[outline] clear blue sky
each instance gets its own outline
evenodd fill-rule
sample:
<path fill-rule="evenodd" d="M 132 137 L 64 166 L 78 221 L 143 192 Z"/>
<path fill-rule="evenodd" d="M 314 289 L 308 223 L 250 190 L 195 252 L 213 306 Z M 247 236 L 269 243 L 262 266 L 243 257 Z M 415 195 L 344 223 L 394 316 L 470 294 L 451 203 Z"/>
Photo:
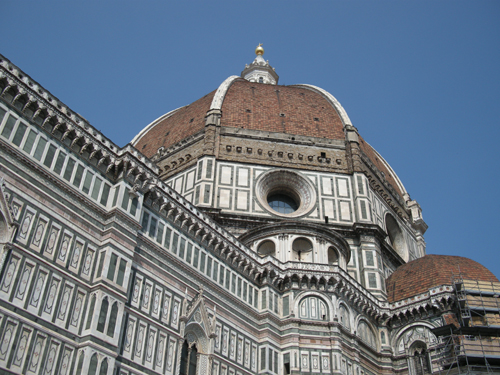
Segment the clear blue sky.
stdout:
<path fill-rule="evenodd" d="M 397 172 L 411 196 L 419 202 L 429 228 L 425 236 L 428 253 L 467 256 L 485 265 L 500 278 L 500 201 L 498 192 L 500 179 L 498 148 L 500 137 L 500 1 L 204 1 L 20 1 L 0 0 L 0 52 L 120 146 L 124 146 L 146 125 L 169 110 L 188 104 L 215 89 L 228 76 L 240 73 L 245 64 L 253 61 L 256 43 L 264 43 L 265 55 L 280 76 L 280 84 L 310 83 L 321 87 L 333 94 L 342 104 L 362 136 L 375 147 Z"/>

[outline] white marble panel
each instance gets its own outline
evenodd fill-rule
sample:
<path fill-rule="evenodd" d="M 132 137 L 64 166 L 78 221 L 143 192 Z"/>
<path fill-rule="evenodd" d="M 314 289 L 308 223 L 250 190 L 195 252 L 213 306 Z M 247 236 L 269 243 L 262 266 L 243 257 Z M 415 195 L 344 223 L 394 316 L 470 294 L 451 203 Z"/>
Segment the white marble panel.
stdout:
<path fill-rule="evenodd" d="M 332 178 L 328 177 L 321 177 L 322 187 L 322 193 L 325 195 L 332 195 L 333 191 L 332 186 Z"/>
<path fill-rule="evenodd" d="M 347 179 L 341 178 L 337 178 L 338 194 L 341 197 L 349 197 L 348 186 L 348 184 Z"/>
<path fill-rule="evenodd" d="M 249 170 L 246 168 L 238 168 L 238 186 L 244 186 L 244 187 L 248 186 L 248 184 Z"/>
<path fill-rule="evenodd" d="M 336 219 L 335 206 L 335 201 L 331 199 L 325 199 L 323 200 L 324 208 L 324 216 L 328 216 L 329 219 L 334 220 Z"/>
<path fill-rule="evenodd" d="M 248 210 L 248 192 L 246 191 L 238 190 L 237 192 L 236 209 L 241 210 Z"/>
<path fill-rule="evenodd" d="M 223 208 L 230 209 L 231 207 L 231 189 L 219 189 L 219 208 Z"/>
<path fill-rule="evenodd" d="M 340 219 L 343 221 L 351 221 L 351 214 L 350 203 L 346 201 L 341 201 L 339 202 L 340 210 Z"/>
<path fill-rule="evenodd" d="M 232 167 L 226 166 L 221 166 L 221 175 L 220 180 L 221 184 L 230 185 L 232 185 Z"/>

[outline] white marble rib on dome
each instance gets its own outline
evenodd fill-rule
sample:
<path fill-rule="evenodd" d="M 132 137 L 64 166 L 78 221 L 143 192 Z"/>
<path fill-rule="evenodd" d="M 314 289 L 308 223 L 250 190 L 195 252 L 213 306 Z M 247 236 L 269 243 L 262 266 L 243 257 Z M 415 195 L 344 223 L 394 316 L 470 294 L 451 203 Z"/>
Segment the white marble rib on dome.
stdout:
<path fill-rule="evenodd" d="M 216 109 L 220 110 L 222 107 L 223 102 L 226 94 L 229 88 L 235 80 L 241 78 L 241 77 L 234 75 L 229 77 L 225 80 L 222 83 L 218 88 L 213 98 L 210 108 L 211 110 Z"/>
<path fill-rule="evenodd" d="M 187 106 L 182 106 L 167 113 L 161 116 L 153 121 L 145 127 L 134 137 L 130 143 L 134 146 L 136 146 L 136 145 L 142 137 L 144 135 L 159 122 L 171 116 L 179 110 Z"/>
<path fill-rule="evenodd" d="M 345 110 L 337 99 L 331 94 L 325 90 L 319 87 L 313 85 L 307 84 L 296 84 L 289 87 L 302 87 L 318 93 L 328 100 L 336 110 L 342 120 L 344 126 L 349 125 L 353 125 Z"/>

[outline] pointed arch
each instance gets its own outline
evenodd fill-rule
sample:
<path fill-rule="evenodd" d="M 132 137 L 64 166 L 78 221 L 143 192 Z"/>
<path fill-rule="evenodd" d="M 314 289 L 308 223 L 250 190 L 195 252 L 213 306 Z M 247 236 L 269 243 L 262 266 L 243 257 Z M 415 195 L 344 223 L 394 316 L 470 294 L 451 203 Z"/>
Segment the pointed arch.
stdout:
<path fill-rule="evenodd" d="M 107 335 L 113 338 L 115 329 L 117 319 L 118 309 L 118 303 L 114 302 L 112 306 L 107 330 Z"/>
<path fill-rule="evenodd" d="M 109 297 L 105 297 L 102 301 L 97 326 L 97 331 L 102 332 L 104 332 L 108 310 L 109 305 L 108 298 Z"/>
<path fill-rule="evenodd" d="M 415 375 L 422 375 L 431 374 L 431 368 L 430 359 L 427 346 L 423 341 L 418 340 L 413 343 L 409 349 L 409 358 L 408 356 L 409 364 L 409 370 L 410 374 Z"/>
<path fill-rule="evenodd" d="M 185 340 L 182 347 L 181 352 L 180 366 L 180 370 L 179 374 L 182 375 L 187 375 L 188 368 L 189 350 L 189 344 L 187 340 Z"/>
<path fill-rule="evenodd" d="M 85 355 L 83 350 L 82 350 L 79 355 L 79 357 L 77 365 L 76 372 L 77 374 L 81 374 L 82 372 L 84 361 Z"/>
<path fill-rule="evenodd" d="M 100 375 L 107 375 L 108 369 L 108 365 L 107 358 L 104 358 L 101 363 L 99 374 Z"/>
<path fill-rule="evenodd" d="M 98 363 L 98 358 L 97 353 L 94 353 L 92 356 L 90 361 L 88 375 L 96 375 Z"/>
<path fill-rule="evenodd" d="M 96 296 L 94 293 L 91 298 L 91 301 L 89 305 L 88 314 L 87 320 L 85 328 L 87 330 L 91 328 L 92 319 L 93 319 L 95 304 L 96 300 Z"/>

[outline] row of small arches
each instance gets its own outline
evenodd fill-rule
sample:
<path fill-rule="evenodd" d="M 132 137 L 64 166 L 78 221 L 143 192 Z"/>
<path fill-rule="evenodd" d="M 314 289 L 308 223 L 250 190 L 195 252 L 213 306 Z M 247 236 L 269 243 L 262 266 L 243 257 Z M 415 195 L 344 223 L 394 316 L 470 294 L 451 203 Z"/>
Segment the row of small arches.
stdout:
<path fill-rule="evenodd" d="M 107 375 L 108 371 L 108 362 L 107 358 L 103 358 L 99 364 L 99 358 L 96 352 L 91 357 L 88 369 L 88 375 Z M 84 361 L 84 354 L 82 351 L 79 358 L 77 368 L 75 374 L 81 374 L 83 369 Z"/>
<path fill-rule="evenodd" d="M 292 244 L 292 249 L 296 258 L 295 260 L 302 261 L 303 255 L 308 253 L 313 250 L 313 246 L 312 242 L 308 239 L 303 237 L 299 237 L 294 240 Z M 270 240 L 265 240 L 260 243 L 257 249 L 257 253 L 262 257 L 270 255 L 275 257 L 276 251 L 276 245 L 274 241 Z M 339 256 L 337 251 L 332 247 L 328 247 L 328 264 L 337 264 Z"/>

